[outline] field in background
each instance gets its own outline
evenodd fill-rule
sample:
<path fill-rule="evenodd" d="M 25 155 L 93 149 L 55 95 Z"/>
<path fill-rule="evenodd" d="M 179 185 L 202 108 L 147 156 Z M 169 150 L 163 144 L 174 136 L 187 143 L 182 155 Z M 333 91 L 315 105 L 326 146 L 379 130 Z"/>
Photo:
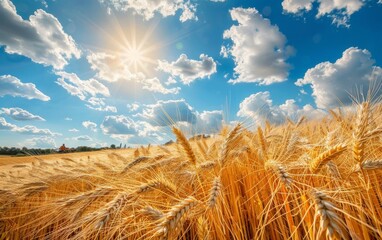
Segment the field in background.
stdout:
<path fill-rule="evenodd" d="M 76 160 L 87 158 L 88 156 L 92 158 L 102 158 L 107 157 L 108 154 L 114 152 L 122 153 L 123 154 L 127 154 L 133 151 L 134 150 L 128 149 L 120 149 L 116 150 L 111 150 L 93 151 L 89 152 L 71 153 L 65 153 L 61 154 L 59 153 L 55 154 L 43 155 L 18 156 L 12 156 L 0 155 L 0 166 L 16 164 L 21 164 L 28 163 L 30 164 L 39 160 L 44 160 L 48 161 L 55 160 L 59 160 L 63 158 L 69 158 L 78 159 Z"/>
<path fill-rule="evenodd" d="M 1 162 L 21 159 L 20 162 L 0 166 L 1 189 L 0 194 L 0 239 L 206 239 L 382 239 L 382 107 L 366 102 L 357 106 L 355 111 L 347 113 L 332 110 L 329 116 L 319 121 L 308 121 L 304 118 L 277 126 L 269 123 L 250 131 L 241 125 L 223 128 L 220 134 L 210 139 L 203 138 L 189 141 L 179 129 L 174 127 L 173 131 L 178 141 L 170 146 L 149 146 L 136 149 L 55 155 L 22 158 L 0 159 Z"/>

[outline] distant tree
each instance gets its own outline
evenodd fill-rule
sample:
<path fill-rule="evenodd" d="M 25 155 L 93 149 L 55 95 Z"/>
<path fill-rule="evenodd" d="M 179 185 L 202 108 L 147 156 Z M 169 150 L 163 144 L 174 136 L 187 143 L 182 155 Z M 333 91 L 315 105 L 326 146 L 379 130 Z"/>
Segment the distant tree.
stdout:
<path fill-rule="evenodd" d="M 115 144 L 111 144 L 110 148 L 112 149 L 116 149 L 116 145 Z"/>
<path fill-rule="evenodd" d="M 124 144 L 124 149 L 126 149 L 126 144 Z"/>

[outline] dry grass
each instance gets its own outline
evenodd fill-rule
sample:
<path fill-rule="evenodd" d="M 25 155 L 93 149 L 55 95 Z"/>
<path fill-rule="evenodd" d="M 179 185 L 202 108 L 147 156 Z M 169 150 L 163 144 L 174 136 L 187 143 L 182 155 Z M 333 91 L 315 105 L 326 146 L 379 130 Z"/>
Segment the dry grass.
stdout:
<path fill-rule="evenodd" d="M 0 169 L 0 239 L 227 239 L 382 239 L 382 108 L 367 102 L 359 104 L 357 111 L 344 112 L 332 111 L 325 119 L 312 121 L 302 118 L 295 122 L 290 119 L 285 125 L 273 125 L 267 122 L 265 126 L 258 127 L 252 132 L 240 124 L 230 128 L 226 127 L 217 135 L 210 139 L 199 138 L 189 141 L 179 129 L 174 126 L 173 131 L 178 141 L 165 147 L 149 146 L 126 151 L 104 152 L 97 155 L 60 155 L 41 158 L 29 157 L 29 160 L 3 163 Z"/>

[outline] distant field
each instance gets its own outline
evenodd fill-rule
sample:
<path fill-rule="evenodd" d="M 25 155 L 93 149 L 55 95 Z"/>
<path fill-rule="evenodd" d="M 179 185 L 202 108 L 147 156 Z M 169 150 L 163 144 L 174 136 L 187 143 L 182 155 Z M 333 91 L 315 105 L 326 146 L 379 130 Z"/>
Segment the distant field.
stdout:
<path fill-rule="evenodd" d="M 88 156 L 92 158 L 100 158 L 104 157 L 107 158 L 107 155 L 111 152 L 116 152 L 125 154 L 133 151 L 130 149 L 118 149 L 116 150 L 111 150 L 95 151 L 75 153 L 52 154 L 42 155 L 20 156 L 16 156 L 0 155 L 0 169 L 1 171 L 1 166 L 6 165 L 18 164 L 27 163 L 31 163 L 35 161 L 42 160 L 50 161 L 53 160 L 59 160 L 62 158 L 67 158 L 80 159 L 87 158 Z"/>

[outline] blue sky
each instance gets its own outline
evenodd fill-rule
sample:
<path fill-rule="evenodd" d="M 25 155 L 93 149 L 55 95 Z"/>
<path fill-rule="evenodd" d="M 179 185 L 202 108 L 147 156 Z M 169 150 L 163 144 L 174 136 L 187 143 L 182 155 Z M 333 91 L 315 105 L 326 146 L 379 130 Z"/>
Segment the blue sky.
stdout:
<path fill-rule="evenodd" d="M 243 121 L 252 126 L 261 125 L 266 119 L 278 125 L 287 118 L 296 119 L 302 116 L 317 118 L 324 116 L 329 109 L 351 105 L 349 94 L 360 88 L 367 89 L 382 78 L 382 59 L 381 42 L 382 2 L 377 0 L 308 0 L 258 1 L 204 0 L 200 1 L 174 0 L 143 1 L 133 0 L 86 0 L 82 1 L 0 0 L 0 146 L 57 147 L 63 143 L 72 147 L 83 145 L 99 147 L 122 143 L 129 145 L 153 143 L 162 143 L 173 138 L 169 127 L 175 123 L 190 134 L 213 133 L 219 130 L 224 123 Z"/>

